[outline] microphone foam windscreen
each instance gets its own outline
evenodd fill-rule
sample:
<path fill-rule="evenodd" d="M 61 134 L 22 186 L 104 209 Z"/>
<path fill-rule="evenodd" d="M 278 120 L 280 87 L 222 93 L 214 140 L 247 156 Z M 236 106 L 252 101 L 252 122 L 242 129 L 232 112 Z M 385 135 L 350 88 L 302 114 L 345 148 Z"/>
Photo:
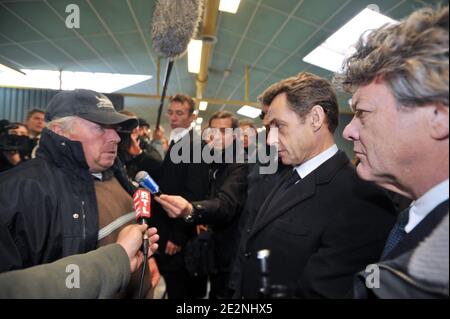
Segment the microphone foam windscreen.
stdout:
<path fill-rule="evenodd" d="M 152 25 L 152 41 L 155 52 L 161 57 L 173 60 L 182 56 L 186 53 L 189 42 L 194 37 L 201 19 L 203 0 L 158 0 L 154 11 Z"/>

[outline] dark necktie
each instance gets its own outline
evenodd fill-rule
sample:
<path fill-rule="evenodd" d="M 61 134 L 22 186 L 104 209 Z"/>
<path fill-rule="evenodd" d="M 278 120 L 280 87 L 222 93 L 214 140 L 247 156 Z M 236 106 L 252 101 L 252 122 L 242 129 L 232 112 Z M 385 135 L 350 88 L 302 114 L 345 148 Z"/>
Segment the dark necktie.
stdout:
<path fill-rule="evenodd" d="M 404 237 L 406 235 L 405 228 L 408 223 L 410 207 L 408 207 L 408 208 L 402 211 L 399 215 L 396 223 L 390 233 L 383 251 L 381 258 L 383 260 L 398 244 Z"/>
<path fill-rule="evenodd" d="M 281 190 L 285 190 L 296 184 L 297 182 L 301 180 L 301 178 L 296 169 L 293 169 L 289 175 L 285 180 L 280 188 Z"/>
<path fill-rule="evenodd" d="M 280 196 L 282 196 L 283 192 L 287 190 L 289 188 L 294 185 L 299 181 L 301 180 L 301 178 L 296 169 L 293 169 L 285 179 L 278 189 L 274 190 L 274 192 L 270 200 L 272 201 L 276 201 L 275 198 L 279 199 Z M 255 223 L 259 220 L 270 211 L 267 208 L 271 205 L 267 204 L 268 205 L 265 209 L 260 211 L 256 219 L 255 218 Z M 267 198 L 266 201 L 268 200 Z"/>

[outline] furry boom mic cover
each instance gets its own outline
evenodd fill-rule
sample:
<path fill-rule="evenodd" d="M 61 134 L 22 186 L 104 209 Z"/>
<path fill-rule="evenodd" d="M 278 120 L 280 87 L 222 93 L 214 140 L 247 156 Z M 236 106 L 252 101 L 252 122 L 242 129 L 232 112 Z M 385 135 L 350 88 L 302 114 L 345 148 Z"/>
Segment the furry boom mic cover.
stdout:
<path fill-rule="evenodd" d="M 152 41 L 155 52 L 161 57 L 173 60 L 182 56 L 186 53 L 189 42 L 195 35 L 201 19 L 203 3 L 203 0 L 158 0 L 155 7 L 152 24 Z"/>

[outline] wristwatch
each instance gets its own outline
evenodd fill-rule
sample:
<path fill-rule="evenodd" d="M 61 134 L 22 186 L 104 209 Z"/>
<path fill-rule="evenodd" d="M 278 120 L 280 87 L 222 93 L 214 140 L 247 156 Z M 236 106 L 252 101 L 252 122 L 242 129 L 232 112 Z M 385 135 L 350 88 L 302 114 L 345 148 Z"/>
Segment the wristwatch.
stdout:
<path fill-rule="evenodd" d="M 191 203 L 192 207 L 192 209 L 191 214 L 184 217 L 184 221 L 188 223 L 194 223 L 194 222 L 197 218 L 201 217 L 200 212 L 202 206 L 197 204 Z"/>
<path fill-rule="evenodd" d="M 196 209 L 195 208 L 195 207 L 191 202 L 192 208 L 191 214 L 188 215 L 184 217 L 184 221 L 188 223 L 193 223 L 194 219 L 194 214 Z"/>

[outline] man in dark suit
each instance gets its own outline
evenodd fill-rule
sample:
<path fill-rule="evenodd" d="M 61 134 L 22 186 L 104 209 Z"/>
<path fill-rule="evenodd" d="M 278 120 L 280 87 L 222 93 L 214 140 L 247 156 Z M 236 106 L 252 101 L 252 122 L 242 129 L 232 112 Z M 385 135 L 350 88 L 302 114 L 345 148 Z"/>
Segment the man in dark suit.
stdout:
<path fill-rule="evenodd" d="M 449 34 L 448 26 L 449 16 L 448 6 L 439 10 L 425 9 L 418 11 L 399 24 L 385 26 L 375 31 L 365 40 L 358 44 L 356 53 L 347 60 L 344 72 L 336 77 L 336 82 L 353 95 L 352 106 L 355 114 L 353 119 L 344 131 L 344 137 L 354 142 L 354 151 L 360 161 L 357 170 L 359 176 L 414 200 L 410 208 L 400 213 L 398 221 L 390 235 L 383 253 L 382 260 L 391 260 L 415 249 L 432 231 L 448 213 L 449 181 Z"/>
<path fill-rule="evenodd" d="M 191 201 L 199 200 L 205 198 L 209 188 L 208 173 L 208 167 L 201 160 L 201 139 L 190 127 L 195 118 L 194 109 L 195 103 L 191 97 L 179 94 L 171 98 L 167 114 L 172 130 L 170 138 L 170 146 L 163 162 L 162 175 L 155 178 L 164 194 L 179 195 Z M 164 278 L 166 283 L 168 298 L 193 298 L 202 294 L 197 283 L 191 280 L 185 268 L 183 248 L 188 240 L 196 235 L 195 227 L 186 223 L 182 220 L 170 219 L 158 203 L 154 202 L 154 211 L 152 218 L 154 225 L 158 228 L 160 237 L 159 246 L 159 253 L 156 257 L 160 271 Z"/>
<path fill-rule="evenodd" d="M 222 299 L 231 297 L 228 286 L 231 265 L 234 259 L 238 241 L 238 222 L 247 194 L 247 165 L 238 161 L 238 151 L 243 152 L 239 155 L 244 159 L 244 150 L 239 148 L 236 142 L 233 130 L 237 128 L 238 120 L 233 114 L 225 111 L 220 111 L 213 114 L 209 121 L 209 131 L 215 133 L 203 134 L 207 137 L 212 136 L 208 141 L 208 148 L 211 153 L 218 154 L 209 165 L 211 188 L 207 197 L 200 201 L 190 202 L 180 196 L 161 195 L 157 200 L 164 208 L 171 218 L 183 218 L 186 222 L 198 225 L 203 224 L 208 224 L 208 231 L 202 235 L 210 235 L 209 256 L 213 261 L 213 267 L 209 262 L 209 278 L 211 286 L 209 299 Z"/>
<path fill-rule="evenodd" d="M 260 250 L 267 249 L 271 252 L 268 263 L 270 284 L 285 286 L 285 294 L 303 298 L 338 298 L 351 297 L 353 274 L 379 258 L 385 240 L 394 221 L 392 204 L 382 190 L 372 184 L 359 179 L 346 156 L 334 143 L 333 133 L 338 124 L 338 106 L 336 96 L 328 80 L 307 73 L 301 74 L 272 85 L 260 97 L 262 104 L 269 105 L 270 132 L 267 143 L 277 146 L 280 159 L 287 168 L 268 181 L 276 181 L 268 195 L 262 192 L 261 205 L 257 210 L 250 211 L 241 241 L 233 280 L 236 286 L 235 297 L 254 298 L 258 297 L 261 284 L 261 273 L 257 256 Z"/>

